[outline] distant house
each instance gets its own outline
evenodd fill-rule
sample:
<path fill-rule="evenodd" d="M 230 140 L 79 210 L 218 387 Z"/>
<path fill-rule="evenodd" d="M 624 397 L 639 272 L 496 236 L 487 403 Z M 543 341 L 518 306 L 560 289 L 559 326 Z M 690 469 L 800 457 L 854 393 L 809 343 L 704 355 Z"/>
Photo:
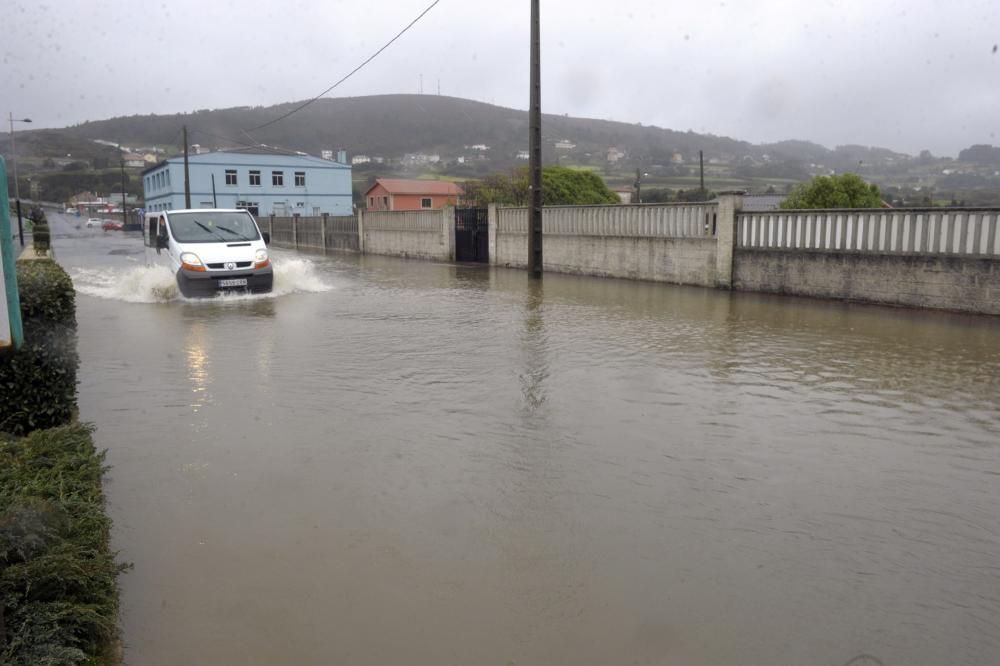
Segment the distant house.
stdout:
<path fill-rule="evenodd" d="M 778 194 L 743 194 L 742 212 L 765 212 L 780 209 L 781 204 L 787 196 Z M 713 202 L 717 203 L 719 199 L 714 199 Z"/>
<path fill-rule="evenodd" d="M 555 142 L 555 149 L 568 150 L 574 149 L 577 145 L 566 139 L 563 139 Z"/>
<path fill-rule="evenodd" d="M 635 192 L 633 188 L 629 187 L 618 187 L 612 189 L 612 192 L 618 196 L 622 204 L 631 204 Z"/>
<path fill-rule="evenodd" d="M 408 153 L 403 156 L 403 163 L 410 166 L 417 165 L 421 165 L 439 163 L 441 159 L 439 154 Z"/>
<path fill-rule="evenodd" d="M 350 165 L 292 152 L 262 149 L 247 149 L 189 155 L 191 208 L 243 208 L 255 215 L 349 215 L 353 213 L 351 171 Z M 148 211 L 185 208 L 183 157 L 173 157 L 143 171 L 144 200 Z"/>
<path fill-rule="evenodd" d="M 148 164 L 154 164 L 160 159 L 157 155 L 153 153 L 145 153 L 142 157 L 144 162 Z"/>
<path fill-rule="evenodd" d="M 614 164 L 618 162 L 625 157 L 625 153 L 617 148 L 615 147 L 610 147 L 607 152 L 607 162 Z"/>
<path fill-rule="evenodd" d="M 371 158 L 366 155 L 356 155 L 351 158 L 351 164 L 354 165 L 365 164 L 371 162 Z"/>
<path fill-rule="evenodd" d="M 71 197 L 69 201 L 74 205 L 96 201 L 98 198 L 95 193 L 88 191 L 82 191 Z"/>
<path fill-rule="evenodd" d="M 530 160 L 530 154 L 528 150 L 519 150 L 516 156 L 516 159 L 523 160 Z"/>
<path fill-rule="evenodd" d="M 471 146 L 466 146 L 467 149 L 469 149 L 482 152 L 482 151 L 486 151 L 491 150 L 489 146 L 485 144 L 475 144 Z"/>
<path fill-rule="evenodd" d="M 438 209 L 451 205 L 455 205 L 462 194 L 461 188 L 455 183 L 443 181 L 427 180 L 378 179 L 366 192 L 365 199 L 369 210 L 388 211 Z"/>
<path fill-rule="evenodd" d="M 133 168 L 142 168 L 146 166 L 146 161 L 144 155 L 134 154 L 123 154 L 122 158 L 126 167 Z"/>

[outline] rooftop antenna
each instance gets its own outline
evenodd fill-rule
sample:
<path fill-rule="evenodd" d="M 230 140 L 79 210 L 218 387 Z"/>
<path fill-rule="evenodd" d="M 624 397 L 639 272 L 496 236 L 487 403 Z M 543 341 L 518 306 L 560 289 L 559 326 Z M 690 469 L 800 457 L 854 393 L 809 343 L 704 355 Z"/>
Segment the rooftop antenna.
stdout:
<path fill-rule="evenodd" d="M 438 78 L 437 83 L 437 93 L 439 97 L 441 94 L 440 82 L 440 78 Z"/>

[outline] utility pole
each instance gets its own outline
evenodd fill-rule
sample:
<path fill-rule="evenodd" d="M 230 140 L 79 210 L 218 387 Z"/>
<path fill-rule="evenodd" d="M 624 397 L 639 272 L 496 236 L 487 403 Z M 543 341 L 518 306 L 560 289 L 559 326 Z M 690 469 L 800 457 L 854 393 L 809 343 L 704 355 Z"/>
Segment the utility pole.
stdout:
<path fill-rule="evenodd" d="M 191 204 L 189 174 L 188 149 L 188 141 L 186 124 L 183 127 L 183 140 L 184 144 L 183 148 L 184 160 L 184 182 L 185 204 L 185 209 L 191 209 Z"/>
<path fill-rule="evenodd" d="M 642 203 L 641 198 L 641 172 L 639 168 L 636 168 L 636 178 L 634 183 L 635 195 L 636 203 Z"/>
<path fill-rule="evenodd" d="M 127 226 L 128 222 L 126 200 L 126 183 L 125 164 L 124 160 L 121 160 L 121 176 L 122 200 L 123 228 Z"/>
<path fill-rule="evenodd" d="M 528 268 L 530 277 L 541 278 L 543 269 L 542 180 L 541 108 L 540 73 L 540 31 L 539 0 L 531 0 L 530 72 L 529 132 L 530 182 L 531 203 L 528 236 Z"/>
<path fill-rule="evenodd" d="M 699 150 L 700 179 L 700 190 L 699 194 L 702 201 L 707 199 L 704 182 L 704 172 L 703 151 Z"/>

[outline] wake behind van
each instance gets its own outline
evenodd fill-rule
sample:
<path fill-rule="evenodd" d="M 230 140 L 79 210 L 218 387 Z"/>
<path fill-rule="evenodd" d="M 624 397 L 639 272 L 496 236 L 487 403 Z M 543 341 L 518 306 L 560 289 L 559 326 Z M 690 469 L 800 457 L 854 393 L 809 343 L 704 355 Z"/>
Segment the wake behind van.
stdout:
<path fill-rule="evenodd" d="M 152 212 L 146 213 L 143 228 L 146 261 L 147 265 L 163 265 L 175 274 L 180 292 L 185 296 L 210 296 L 222 291 L 270 292 L 273 284 L 273 271 L 266 245 L 269 240 L 260 230 L 250 212 L 240 209 L 191 209 Z"/>

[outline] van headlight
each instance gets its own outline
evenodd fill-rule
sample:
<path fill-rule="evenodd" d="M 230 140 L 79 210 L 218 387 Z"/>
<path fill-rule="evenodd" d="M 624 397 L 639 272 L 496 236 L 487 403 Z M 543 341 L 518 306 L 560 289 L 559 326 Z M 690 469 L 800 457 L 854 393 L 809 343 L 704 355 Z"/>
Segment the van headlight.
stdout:
<path fill-rule="evenodd" d="M 184 252 L 180 254 L 180 260 L 183 268 L 191 271 L 202 272 L 206 271 L 206 268 L 198 256 L 191 252 Z"/>
<path fill-rule="evenodd" d="M 266 249 L 258 249 L 255 253 L 255 258 L 254 265 L 255 269 L 259 269 L 267 266 L 269 263 L 268 255 Z"/>

